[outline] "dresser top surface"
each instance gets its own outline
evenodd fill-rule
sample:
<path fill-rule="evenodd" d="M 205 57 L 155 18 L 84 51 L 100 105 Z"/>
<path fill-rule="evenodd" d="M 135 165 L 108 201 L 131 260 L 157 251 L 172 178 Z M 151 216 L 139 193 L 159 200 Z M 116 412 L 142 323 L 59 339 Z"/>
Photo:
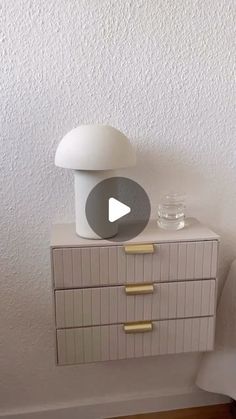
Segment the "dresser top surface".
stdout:
<path fill-rule="evenodd" d="M 182 230 L 174 231 L 163 230 L 158 227 L 155 220 L 150 220 L 146 228 L 136 237 L 127 242 L 130 243 L 151 243 L 174 242 L 194 241 L 211 240 L 219 240 L 219 235 L 218 235 L 207 227 L 203 225 L 197 220 L 193 218 L 186 218 L 186 226 Z M 85 239 L 78 236 L 75 231 L 75 223 L 67 223 L 65 224 L 54 224 L 52 228 L 51 241 L 51 247 L 73 247 L 102 246 L 122 245 L 128 241 L 122 241 L 122 236 L 120 236 L 121 241 Z"/>

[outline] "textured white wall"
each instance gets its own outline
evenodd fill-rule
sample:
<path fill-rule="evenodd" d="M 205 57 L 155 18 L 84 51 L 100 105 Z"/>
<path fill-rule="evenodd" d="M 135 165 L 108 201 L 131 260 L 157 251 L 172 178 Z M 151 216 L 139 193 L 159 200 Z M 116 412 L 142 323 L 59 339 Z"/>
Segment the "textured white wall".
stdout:
<path fill-rule="evenodd" d="M 197 364 L 197 358 L 193 356 L 177 357 L 126 362 L 119 364 L 56 368 L 54 364 L 54 344 L 50 284 L 49 241 L 51 223 L 57 221 L 69 221 L 73 219 L 73 181 L 72 174 L 54 167 L 53 160 L 57 145 L 63 134 L 80 123 L 108 123 L 124 131 L 138 148 L 139 156 L 138 167 L 126 173 L 142 184 L 150 195 L 155 217 L 159 191 L 176 187 L 188 195 L 189 213 L 207 223 L 222 235 L 221 272 L 225 274 L 229 261 L 236 255 L 236 163 L 233 104 L 234 24 L 235 4 L 233 0 L 1 0 L 1 26 L 0 41 L 2 70 L 0 111 L 1 125 L 1 176 L 0 205 L 1 223 L 0 370 L 0 403 L 2 410 L 42 404 L 76 402 L 84 398 L 154 391 L 176 385 L 182 387 L 191 385 Z M 177 374 L 170 381 L 160 373 L 171 370 Z"/>

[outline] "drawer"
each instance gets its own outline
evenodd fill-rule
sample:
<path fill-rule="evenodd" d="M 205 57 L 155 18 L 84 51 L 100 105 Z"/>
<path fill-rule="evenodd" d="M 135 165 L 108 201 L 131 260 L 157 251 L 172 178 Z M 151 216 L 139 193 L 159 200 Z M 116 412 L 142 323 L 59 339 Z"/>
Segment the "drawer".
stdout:
<path fill-rule="evenodd" d="M 196 318 L 172 320 L 165 320 L 152 323 L 152 330 L 144 333 L 130 333 L 126 334 L 122 325 L 107 325 L 81 328 L 63 329 L 57 330 L 57 348 L 58 364 L 60 365 L 84 363 L 102 361 L 123 359 L 164 354 L 172 354 L 188 352 L 209 351 L 213 349 L 214 343 L 214 335 L 215 321 L 214 317 Z"/>
<path fill-rule="evenodd" d="M 201 281 L 182 281 L 167 283 L 157 283 L 150 286 L 142 286 L 132 287 L 123 286 L 103 287 L 55 291 L 56 317 L 56 324 L 58 328 L 77 327 L 131 322 L 145 320 L 152 320 L 208 316 L 214 315 L 215 311 L 215 280 L 203 280 Z M 142 294 L 129 295 L 130 292 L 142 292 Z M 146 292 L 151 292 L 148 294 L 143 294 Z"/>
<path fill-rule="evenodd" d="M 58 289 L 101 286 L 116 285 L 127 283 L 160 282 L 189 279 L 190 280 L 208 278 L 216 278 L 217 264 L 218 240 L 211 241 L 203 241 L 172 243 L 164 243 L 151 245 L 153 248 L 153 253 L 140 253 L 140 249 L 133 249 L 134 253 L 125 253 L 125 246 L 88 247 L 86 248 L 52 248 L 53 273 L 55 288 Z"/>

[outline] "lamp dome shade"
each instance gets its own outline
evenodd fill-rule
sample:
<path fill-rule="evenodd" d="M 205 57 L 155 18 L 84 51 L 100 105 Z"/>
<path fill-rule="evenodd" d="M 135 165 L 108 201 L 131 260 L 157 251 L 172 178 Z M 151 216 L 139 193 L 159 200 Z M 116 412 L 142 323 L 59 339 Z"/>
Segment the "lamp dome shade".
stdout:
<path fill-rule="evenodd" d="M 55 157 L 55 165 L 60 167 L 77 170 L 108 170 L 122 168 L 135 165 L 136 161 L 136 155 L 134 150 L 127 137 L 118 130 L 110 126 L 102 125 L 82 125 L 73 129 L 64 136 L 58 146 Z"/>

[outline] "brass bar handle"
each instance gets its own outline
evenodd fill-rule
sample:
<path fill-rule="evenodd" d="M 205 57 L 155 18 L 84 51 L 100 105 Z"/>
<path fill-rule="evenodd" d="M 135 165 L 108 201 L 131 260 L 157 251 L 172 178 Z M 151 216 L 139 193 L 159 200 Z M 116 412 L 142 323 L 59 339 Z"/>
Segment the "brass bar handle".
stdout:
<path fill-rule="evenodd" d="M 150 322 L 141 322 L 125 323 L 123 326 L 124 332 L 128 334 L 131 333 L 140 333 L 149 332 L 153 330 L 153 324 L 150 320 Z"/>
<path fill-rule="evenodd" d="M 143 284 L 133 284 L 125 285 L 125 291 L 126 295 L 135 295 L 150 294 L 154 292 L 154 284 L 150 283 L 145 284 L 141 283 Z"/>
<path fill-rule="evenodd" d="M 154 245 L 152 244 L 129 244 L 131 245 L 126 245 L 124 246 L 124 250 L 126 254 L 150 254 L 154 253 Z"/>

